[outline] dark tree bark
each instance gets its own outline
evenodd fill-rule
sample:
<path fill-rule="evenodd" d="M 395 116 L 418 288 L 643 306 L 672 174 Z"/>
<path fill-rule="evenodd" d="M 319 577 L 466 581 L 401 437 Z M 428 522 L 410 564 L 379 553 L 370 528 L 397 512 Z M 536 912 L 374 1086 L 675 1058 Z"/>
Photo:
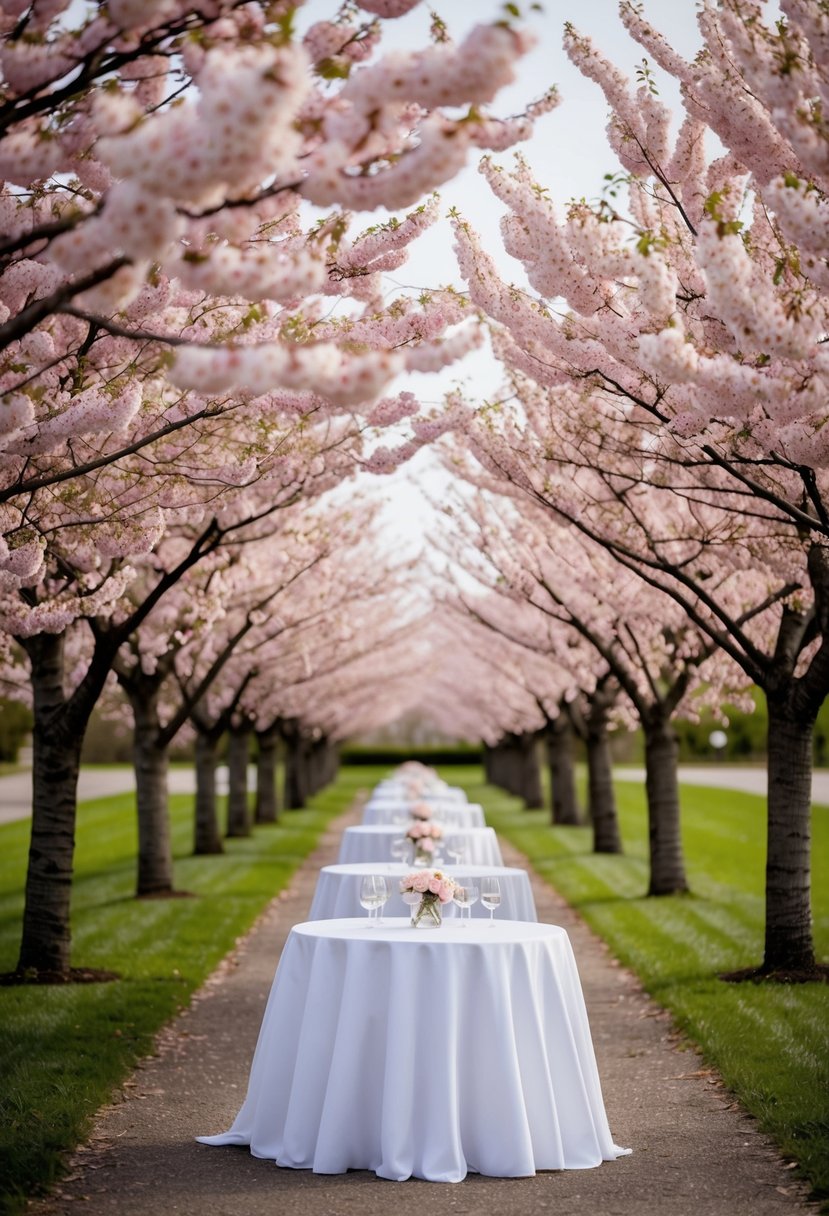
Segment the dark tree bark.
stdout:
<path fill-rule="evenodd" d="M 810 894 L 811 886 L 811 785 L 814 718 L 808 710 L 798 706 L 790 685 L 788 696 L 768 697 L 768 794 L 765 940 L 763 970 L 768 972 L 789 971 L 809 972 L 815 968 Z"/>
<path fill-rule="evenodd" d="M 73 866 L 77 789 L 82 741 L 89 714 L 78 716 L 76 733 L 58 727 L 56 719 L 65 713 L 63 635 L 43 634 L 23 641 L 30 660 L 34 705 L 33 752 L 33 811 L 20 953 L 17 970 L 66 973 L 70 965 L 70 902 Z"/>
<path fill-rule="evenodd" d="M 593 852 L 598 853 L 621 854 L 622 847 L 612 775 L 612 764 L 608 734 L 606 726 L 589 729 L 586 740 L 586 749 L 588 773 L 588 810 L 593 829 Z"/>
<path fill-rule="evenodd" d="M 588 813 L 593 829 L 593 852 L 598 853 L 621 854 L 622 846 L 613 781 L 608 724 L 610 714 L 619 694 L 619 689 L 615 682 L 606 679 L 600 681 L 588 700 L 587 711 L 584 717 L 584 738 L 586 749 L 588 773 Z"/>
<path fill-rule="evenodd" d="M 507 733 L 496 744 L 485 749 L 485 770 L 488 781 L 524 801 L 526 809 L 535 809 L 544 805 L 537 748 L 538 736 L 535 732 Z"/>
<path fill-rule="evenodd" d="M 507 788 L 504 771 L 504 743 L 502 738 L 488 748 L 488 780 L 497 787 L 503 789 Z"/>
<path fill-rule="evenodd" d="M 288 809 L 301 809 L 305 807 L 309 795 L 308 784 L 308 770 L 307 755 L 309 742 L 300 729 L 299 724 L 295 723 L 283 723 L 282 733 L 286 748 L 285 756 L 284 797 L 284 806 Z"/>
<path fill-rule="evenodd" d="M 551 786 L 551 823 L 557 826 L 572 826 L 580 824 L 581 820 L 576 790 L 572 724 L 563 707 L 557 717 L 550 722 L 546 734 Z"/>
<path fill-rule="evenodd" d="M 70 889 L 72 880 L 78 777 L 81 750 L 89 719 L 107 680 L 119 648 L 183 574 L 217 546 L 223 535 L 213 519 L 177 566 L 160 577 L 156 585 L 129 617 L 114 626 L 96 621 L 91 623 L 95 646 L 85 673 L 69 697 L 64 694 L 63 640 L 60 635 L 42 634 L 19 640 L 30 660 L 34 702 L 33 814 L 23 922 L 18 970 L 68 973 L 70 953 Z"/>
<path fill-rule="evenodd" d="M 646 788 L 647 794 L 650 867 L 649 895 L 661 895 L 687 892 L 688 886 L 685 871 L 680 826 L 680 806 L 677 774 L 678 742 L 668 715 L 655 710 L 642 721 L 645 738 Z"/>
<path fill-rule="evenodd" d="M 209 855 L 223 853 L 223 846 L 219 826 L 216 793 L 216 759 L 220 735 L 208 730 L 197 729 L 195 751 L 196 793 L 195 798 L 194 855 Z"/>
<path fill-rule="evenodd" d="M 279 816 L 279 802 L 276 779 L 279 736 L 278 726 L 274 726 L 257 733 L 258 750 L 257 757 L 257 770 L 254 820 L 256 824 L 277 823 Z"/>
<path fill-rule="evenodd" d="M 326 773 L 327 761 L 326 750 L 327 740 L 324 737 L 310 741 L 306 749 L 306 790 L 309 797 L 317 793 L 326 783 Z"/>
<path fill-rule="evenodd" d="M 252 827 L 247 782 L 250 737 L 251 727 L 247 724 L 230 728 L 228 747 L 228 772 L 229 780 L 227 837 L 246 837 L 251 835 Z"/>
<path fill-rule="evenodd" d="M 518 796 L 520 788 L 517 755 L 514 734 L 505 734 L 497 743 L 492 750 L 492 775 L 493 783 L 510 794 Z"/>
<path fill-rule="evenodd" d="M 337 779 L 340 768 L 340 752 L 339 743 L 328 740 L 327 749 L 326 777 L 325 784 L 330 785 Z"/>
<path fill-rule="evenodd" d="M 174 890 L 173 862 L 169 818 L 168 789 L 168 744 L 160 738 L 158 703 L 162 680 L 142 679 L 139 675 L 126 686 L 134 718 L 133 758 L 136 781 L 136 798 L 138 833 L 138 851 L 137 896 L 172 894 Z"/>
<path fill-rule="evenodd" d="M 538 752 L 539 736 L 537 732 L 525 732 L 517 737 L 519 762 L 520 766 L 520 785 L 519 794 L 523 799 L 527 810 L 543 808 L 544 803 Z"/>

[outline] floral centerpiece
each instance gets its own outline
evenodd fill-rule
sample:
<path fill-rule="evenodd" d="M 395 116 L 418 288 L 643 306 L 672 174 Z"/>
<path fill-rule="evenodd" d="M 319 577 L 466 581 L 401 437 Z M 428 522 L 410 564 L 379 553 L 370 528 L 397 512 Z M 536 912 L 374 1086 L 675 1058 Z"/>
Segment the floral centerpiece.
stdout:
<path fill-rule="evenodd" d="M 406 837 L 415 847 L 415 862 L 427 863 L 433 859 L 437 841 L 443 837 L 443 830 L 437 823 L 417 820 L 411 823 L 406 833 Z"/>
<path fill-rule="evenodd" d="M 413 927 L 439 927 L 442 922 L 442 905 L 451 901 L 457 888 L 455 881 L 443 872 L 435 869 L 422 869 L 410 873 L 401 880 L 400 889 L 402 894 L 410 892 L 420 895 L 420 901 L 412 905 L 411 923 Z"/>
<path fill-rule="evenodd" d="M 433 814 L 433 809 L 427 802 L 417 801 L 410 806 L 410 814 L 412 819 L 421 821 L 430 820 Z"/>

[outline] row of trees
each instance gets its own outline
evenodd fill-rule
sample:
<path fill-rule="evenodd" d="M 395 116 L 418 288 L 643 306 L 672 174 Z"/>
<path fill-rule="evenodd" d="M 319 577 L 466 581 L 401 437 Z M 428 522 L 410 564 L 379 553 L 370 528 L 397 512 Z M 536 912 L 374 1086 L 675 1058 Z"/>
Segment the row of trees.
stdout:
<path fill-rule="evenodd" d="M 369 663 L 382 663 L 389 686 L 412 659 L 397 643 L 411 612 L 398 572 L 377 559 L 372 510 L 345 498 L 343 486 L 371 456 L 371 436 L 419 410 L 411 393 L 382 391 L 405 369 L 436 370 L 481 340 L 469 303 L 451 291 L 388 297 L 382 275 L 404 264 L 410 243 L 438 217 L 430 191 L 454 174 L 473 148 L 502 148 L 530 133 L 532 114 L 499 120 L 487 108 L 531 41 L 508 20 L 478 26 L 457 46 L 442 38 L 420 51 L 378 55 L 383 21 L 411 9 L 412 0 L 366 0 L 296 32 L 294 5 L 228 0 L 113 0 L 106 4 L 35 3 L 3 5 L 0 163 L 4 236 L 0 248 L 0 623 L 5 692 L 29 697 L 34 717 L 33 818 L 19 971 L 66 974 L 70 963 L 69 914 L 79 753 L 90 714 L 115 677 L 128 701 L 134 724 L 140 836 L 138 891 L 166 891 L 172 886 L 165 780 L 167 748 L 184 728 L 196 732 L 199 754 L 197 848 L 218 847 L 209 771 L 217 739 L 228 729 L 234 741 L 250 730 L 330 737 L 359 721 Z M 413 211 L 355 233 L 351 213 L 381 206 Z"/>
<path fill-rule="evenodd" d="M 608 138 L 625 171 L 626 206 L 610 195 L 593 206 L 579 201 L 561 215 L 520 157 L 511 173 L 485 157 L 480 171 L 508 210 L 502 224 L 505 248 L 526 269 L 530 291 L 505 284 L 465 218 L 454 218 L 458 256 L 473 299 L 492 321 L 493 342 L 509 377 L 502 399 L 468 411 L 447 461 L 476 488 L 471 511 L 485 557 L 489 597 L 473 614 L 531 656 L 526 684 L 545 718 L 575 704 L 574 719 L 633 712 L 645 734 L 653 893 L 683 889 L 672 717 L 758 686 L 767 700 L 769 769 L 766 937 L 763 970 L 816 974 L 810 911 L 810 798 L 813 723 L 829 689 L 829 513 L 827 473 L 827 177 L 829 66 L 821 6 L 808 0 L 783 0 L 781 22 L 764 21 L 763 6 L 739 0 L 703 4 L 698 18 L 704 46 L 692 64 L 675 52 L 637 5 L 624 0 L 621 19 L 651 59 L 679 83 L 685 114 L 677 134 L 647 67 L 637 90 L 572 25 L 565 28 L 565 47 L 574 63 L 603 89 L 610 111 Z"/>
<path fill-rule="evenodd" d="M 439 212 L 426 193 L 455 173 L 473 147 L 499 151 L 527 136 L 553 95 L 504 121 L 486 108 L 531 40 L 509 18 L 476 28 L 456 47 L 437 19 L 431 48 L 376 56 L 382 23 L 350 7 L 296 35 L 293 7 L 214 0 L 201 6 L 119 0 L 83 11 L 58 2 L 5 9 L 0 149 L 8 237 L 0 248 L 2 418 L 0 608 L 9 688 L 21 688 L 21 652 L 35 716 L 34 815 L 20 968 L 65 972 L 69 965 L 68 919 L 78 753 L 91 710 L 116 678 L 133 712 L 142 834 L 139 889 L 170 888 L 164 783 L 167 748 L 181 730 L 196 732 L 200 774 L 199 847 L 216 843 L 210 748 L 228 730 L 238 757 L 250 731 L 335 738 L 417 707 L 448 733 L 487 741 L 493 778 L 511 784 L 538 731 L 550 741 L 558 821 L 574 818 L 569 730 L 586 740 L 596 848 L 619 848 L 606 739 L 611 728 L 639 724 L 645 733 L 652 895 L 684 890 L 673 720 L 762 688 L 770 710 L 767 924 L 763 972 L 816 975 L 810 916 L 809 787 L 813 722 L 829 688 L 829 513 L 826 500 L 827 164 L 825 20 L 818 0 L 783 0 L 784 20 L 769 25 L 754 0 L 708 0 L 699 11 L 703 48 L 693 65 L 674 52 L 634 3 L 621 4 L 623 21 L 654 63 L 679 81 L 685 114 L 676 135 L 648 67 L 637 90 L 569 25 L 565 49 L 608 98 L 610 143 L 624 170 L 613 195 L 559 212 L 520 157 L 513 172 L 484 157 L 485 181 L 505 205 L 504 247 L 526 270 L 527 289 L 504 283 L 468 219 L 454 215 L 457 254 L 466 289 L 387 297 L 385 278 Z M 462 490 L 447 506 L 431 574 L 378 563 L 371 510 L 344 499 L 354 469 L 389 472 L 433 441 Z M 480 343 L 484 317 L 506 376 L 498 400 L 469 403 L 457 392 L 430 414 L 392 381 L 401 371 L 436 371 Z M 380 206 L 413 211 L 352 235 L 350 211 Z M 367 0 L 360 6 L 384 19 L 407 12 L 417 0 Z M 409 436 L 372 447 L 374 436 L 409 420 Z M 449 568 L 456 582 L 432 602 Z"/>

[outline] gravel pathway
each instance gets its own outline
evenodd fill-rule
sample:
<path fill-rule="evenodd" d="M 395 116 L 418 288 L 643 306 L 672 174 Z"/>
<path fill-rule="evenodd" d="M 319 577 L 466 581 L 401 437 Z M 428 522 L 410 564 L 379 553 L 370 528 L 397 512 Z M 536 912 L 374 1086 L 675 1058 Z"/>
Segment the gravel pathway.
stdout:
<path fill-rule="evenodd" d="M 196 1144 L 194 1136 L 228 1127 L 244 1095 L 250 1059 L 279 952 L 292 925 L 306 916 L 320 866 L 335 861 L 341 831 L 358 817 L 354 810 L 335 822 L 282 897 L 274 901 L 257 924 L 159 1040 L 157 1056 L 144 1061 L 113 1104 L 100 1112 L 89 1142 L 73 1157 L 70 1175 L 52 1199 L 30 1203 L 30 1216 L 78 1213 L 95 1216 L 383 1216 L 403 1204 L 420 1216 L 446 1216 L 446 1212 L 527 1216 L 788 1216 L 814 1210 L 765 1138 L 693 1052 L 680 1049 L 670 1021 L 564 903 L 537 876 L 531 876 L 540 920 L 562 924 L 571 936 L 583 982 L 611 1129 L 616 1143 L 634 1148 L 633 1155 L 588 1171 L 550 1172 L 526 1179 L 496 1179 L 470 1175 L 462 1184 L 390 1183 L 363 1171 L 328 1177 L 281 1168 L 251 1157 L 246 1149 L 217 1149 Z M 506 845 L 505 864 L 528 865 L 524 857 Z"/>

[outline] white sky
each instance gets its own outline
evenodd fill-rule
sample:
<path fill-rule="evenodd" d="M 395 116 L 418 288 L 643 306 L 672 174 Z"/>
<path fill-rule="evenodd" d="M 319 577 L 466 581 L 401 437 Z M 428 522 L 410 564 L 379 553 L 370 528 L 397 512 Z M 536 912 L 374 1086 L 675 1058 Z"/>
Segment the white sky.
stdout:
<path fill-rule="evenodd" d="M 501 116 L 513 114 L 557 84 L 561 99 L 557 108 L 538 121 L 532 140 L 516 146 L 528 160 L 538 181 L 549 189 L 551 197 L 559 206 L 572 198 L 600 196 L 604 175 L 620 168 L 606 141 L 607 108 L 601 90 L 573 67 L 560 45 L 565 21 L 571 21 L 581 33 L 590 35 L 599 49 L 633 80 L 644 55 L 641 47 L 630 39 L 619 20 L 617 0 L 548 0 L 542 13 L 531 13 L 529 3 L 518 0 L 525 22 L 538 36 L 538 45 L 520 62 L 518 80 L 500 94 L 490 109 Z M 371 479 L 388 503 L 388 542 L 396 547 L 401 543 L 419 548 L 432 513 L 417 487 L 421 484 L 438 496 L 445 479 L 427 448 L 413 461 L 390 477 Z M 440 189 L 444 214 L 455 205 L 480 233 L 508 281 L 525 282 L 521 267 L 500 249 L 499 220 L 503 210 L 477 171 L 476 155 L 461 175 Z M 430 8 L 437 10 L 457 43 L 474 23 L 501 18 L 503 7 L 492 0 L 436 0 L 424 3 L 398 21 L 384 23 L 383 47 L 417 48 L 429 45 Z M 442 221 L 412 246 L 409 263 L 392 277 L 392 283 L 427 288 L 450 282 L 461 286 L 448 222 Z M 487 352 L 473 355 L 438 376 L 412 375 L 395 387 L 411 389 L 425 403 L 439 403 L 449 387 L 462 382 L 471 396 L 482 399 L 497 392 L 499 377 L 498 366 Z M 694 0 L 645 0 L 645 13 L 681 54 L 692 59 L 700 44 Z M 331 0 L 310 0 L 300 11 L 302 28 L 311 21 L 331 17 Z M 678 112 L 679 95 L 674 83 L 653 65 L 661 98 Z M 355 217 L 355 231 L 376 219 Z M 512 162 L 512 150 L 496 156 L 505 165 Z"/>

